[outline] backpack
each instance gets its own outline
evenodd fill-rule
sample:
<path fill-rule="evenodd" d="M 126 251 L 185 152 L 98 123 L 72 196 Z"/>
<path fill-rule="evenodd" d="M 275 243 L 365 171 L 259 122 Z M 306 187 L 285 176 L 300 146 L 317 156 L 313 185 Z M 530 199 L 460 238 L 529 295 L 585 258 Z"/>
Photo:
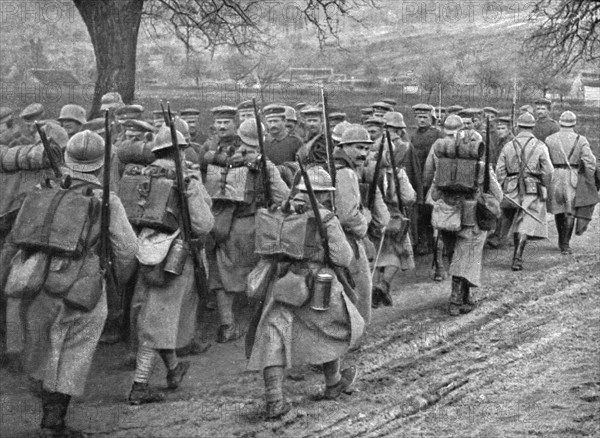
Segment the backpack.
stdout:
<path fill-rule="evenodd" d="M 257 210 L 255 226 L 256 231 L 255 238 L 255 252 L 262 256 L 284 256 L 296 260 L 324 260 L 324 253 L 319 235 L 315 217 L 307 211 L 303 213 L 285 213 L 279 208 L 275 210 L 261 208 Z M 334 216 L 328 211 L 321 211 L 324 224 Z"/>
<path fill-rule="evenodd" d="M 151 165 L 146 167 L 138 164 L 128 164 L 118 186 L 118 195 L 121 200 L 131 224 L 138 227 L 146 227 L 170 233 L 176 231 L 179 227 L 180 208 L 174 171 Z"/>
<path fill-rule="evenodd" d="M 234 162 L 229 160 L 226 164 L 221 163 L 215 164 L 211 163 L 207 165 L 206 174 L 205 187 L 210 197 L 214 200 L 219 200 L 230 201 L 242 204 L 249 205 L 253 204 L 257 199 L 261 191 L 260 180 L 259 160 L 242 160 Z"/>
<path fill-rule="evenodd" d="M 463 193 L 473 193 L 477 190 L 480 176 L 480 160 L 484 152 L 484 145 L 476 137 L 470 136 L 471 132 L 467 131 L 465 137 L 458 137 L 454 140 L 450 138 L 438 140 L 434 145 L 434 152 L 438 158 L 437 165 L 435 171 L 435 181 L 438 188 L 446 192 Z"/>
<path fill-rule="evenodd" d="M 39 251 L 53 255 L 72 257 L 77 257 L 82 255 L 85 249 L 91 246 L 92 242 L 96 241 L 99 235 L 99 221 L 101 206 L 101 201 L 93 195 L 91 183 L 75 183 L 69 188 L 43 186 L 32 190 L 26 195 L 22 205 L 16 217 L 12 230 L 14 244 L 18 247 L 30 251 Z"/>

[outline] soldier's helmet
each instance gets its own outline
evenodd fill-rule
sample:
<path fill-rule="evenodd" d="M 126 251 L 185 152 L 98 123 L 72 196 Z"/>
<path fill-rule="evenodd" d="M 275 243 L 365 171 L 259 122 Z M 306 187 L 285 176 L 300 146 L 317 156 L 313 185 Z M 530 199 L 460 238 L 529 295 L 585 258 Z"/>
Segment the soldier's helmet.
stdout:
<path fill-rule="evenodd" d="M 124 106 L 124 104 L 121 95 L 117 92 L 110 92 L 103 95 L 101 99 L 101 105 L 100 110 L 103 111 L 109 110 L 115 108 L 120 108 Z"/>
<path fill-rule="evenodd" d="M 248 119 L 243 122 L 238 129 L 237 133 L 244 144 L 251 146 L 258 147 L 259 143 L 256 120 L 254 118 Z M 265 127 L 261 124 L 264 133 Z"/>
<path fill-rule="evenodd" d="M 292 121 L 297 122 L 296 110 L 293 108 L 289 106 L 285 106 L 285 115 L 286 121 Z"/>
<path fill-rule="evenodd" d="M 535 126 L 535 119 L 533 115 L 527 112 L 520 115 L 517 120 L 517 124 L 519 127 L 532 128 Z"/>
<path fill-rule="evenodd" d="M 83 125 L 86 121 L 86 112 L 84 108 L 78 105 L 69 104 L 62 107 L 58 120 L 58 121 L 71 120 L 75 121 Z"/>
<path fill-rule="evenodd" d="M 573 112 L 569 111 L 564 111 L 561 115 L 559 119 L 559 124 L 562 126 L 567 127 L 571 127 L 576 125 L 576 116 Z"/>
<path fill-rule="evenodd" d="M 92 172 L 97 170 L 103 166 L 104 158 L 104 141 L 101 136 L 88 130 L 84 130 L 76 134 L 68 141 L 65 153 L 65 166 L 72 170 L 80 172 Z"/>
<path fill-rule="evenodd" d="M 53 141 L 64 151 L 67 146 L 69 139 L 68 135 L 65 129 L 59 125 L 53 122 L 47 122 L 43 128 L 47 137 L 49 141 Z"/>
<path fill-rule="evenodd" d="M 463 122 L 461 117 L 457 115 L 452 114 L 447 117 L 444 122 L 444 129 L 447 131 L 455 131 L 459 130 L 463 128 Z"/>
<path fill-rule="evenodd" d="M 343 133 L 345 132 L 347 128 L 351 126 L 351 123 L 348 122 L 344 120 L 345 121 L 343 121 L 336 125 L 332 131 L 332 139 L 338 142 L 340 142 L 342 138 Z"/>
<path fill-rule="evenodd" d="M 190 137 L 189 126 L 187 122 L 180 117 L 178 116 L 179 117 L 175 117 L 173 121 L 175 125 L 175 129 L 179 132 L 183 134 L 184 138 L 186 139 L 186 143 L 189 142 Z"/>
<path fill-rule="evenodd" d="M 333 186 L 331 176 L 320 166 L 313 166 L 307 170 L 307 174 L 313 190 L 314 192 L 333 191 L 337 190 Z M 307 189 L 303 178 L 297 186 L 298 190 L 306 192 Z"/>
<path fill-rule="evenodd" d="M 364 127 L 360 125 L 352 124 L 343 132 L 339 145 L 340 146 L 354 144 L 359 143 L 363 143 L 372 144 L 373 142 L 370 138 L 368 131 Z"/>
<path fill-rule="evenodd" d="M 170 148 L 173 146 L 170 129 L 165 125 L 163 125 L 154 139 L 154 145 L 151 152 L 154 152 Z M 186 140 L 184 136 L 180 131 L 176 131 L 177 141 L 179 147 L 187 144 Z"/>
<path fill-rule="evenodd" d="M 396 128 L 405 128 L 407 127 L 404 121 L 403 115 L 399 112 L 388 112 L 383 117 L 389 127 Z"/>

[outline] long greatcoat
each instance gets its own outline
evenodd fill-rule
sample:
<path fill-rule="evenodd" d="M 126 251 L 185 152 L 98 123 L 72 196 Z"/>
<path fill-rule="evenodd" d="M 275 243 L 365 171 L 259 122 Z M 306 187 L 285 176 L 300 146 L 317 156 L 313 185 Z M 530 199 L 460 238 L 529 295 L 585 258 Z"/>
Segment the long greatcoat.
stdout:
<path fill-rule="evenodd" d="M 41 380 L 46 390 L 76 396 L 83 394 L 85 383 L 92 361 L 94 353 L 105 323 L 107 313 L 106 296 L 104 291 L 95 308 L 89 312 L 83 312 L 66 306 L 61 298 L 56 298 L 49 295 L 42 289 L 28 309 L 27 318 L 27 330 L 32 336 L 33 347 L 26 360 L 34 379 Z M 124 284 L 131 275 L 135 266 L 135 256 L 137 249 L 137 239 L 119 199 L 112 192 L 109 200 L 110 216 L 109 238 L 114 255 L 115 269 L 119 281 Z M 91 175 L 72 172 L 73 179 L 95 183 L 99 188 L 100 182 Z M 101 190 L 94 190 L 94 195 L 101 198 Z"/>
<path fill-rule="evenodd" d="M 541 221 L 541 224 L 519 210 L 513 221 L 512 232 L 521 233 L 534 238 L 547 238 L 548 232 L 546 217 L 546 208 L 547 188 L 550 184 L 554 168 L 550 159 L 546 145 L 534 137 L 530 131 L 521 131 L 513 140 L 504 146 L 500 154 L 496 168 L 496 174 L 505 196 L 509 198 L 526 209 Z"/>
<path fill-rule="evenodd" d="M 170 275 L 164 286 L 158 286 L 148 283 L 142 274 L 136 283 L 131 311 L 138 314 L 137 331 L 139 345 L 157 349 L 175 349 L 189 344 L 195 335 L 195 327 L 198 302 L 197 286 L 194 278 L 192 257 L 188 257 L 181 276 Z M 197 179 L 191 177 L 187 190 L 188 202 L 192 231 L 195 236 L 204 237 L 213 227 L 214 219 L 210 209 L 211 200 L 202 183 Z M 155 161 L 153 165 L 173 170 L 175 165 L 173 161 L 161 159 Z M 137 254 L 141 262 L 145 261 L 146 254 Z M 139 236 L 146 235 L 143 229 Z M 163 260 L 156 260 L 157 264 Z"/>
<path fill-rule="evenodd" d="M 305 364 L 320 364 L 340 358 L 362 335 L 365 323 L 361 315 L 353 303 L 347 298 L 340 283 L 334 278 L 331 291 L 331 299 L 328 311 L 315 311 L 307 304 L 301 307 L 295 307 L 275 301 L 273 293 L 272 282 L 268 287 L 262 314 L 256 333 L 255 340 L 248 365 L 249 370 L 261 370 L 269 366 L 282 366 L 289 367 Z M 349 267 L 353 257 L 353 252 L 336 217 L 332 216 L 325 224 L 332 263 L 344 267 Z M 315 258 L 308 260 L 310 269 L 314 275 L 323 267 L 323 260 Z M 325 218 L 326 210 L 321 210 L 321 216 Z"/>
<path fill-rule="evenodd" d="M 236 210 L 233 217 L 228 238 L 223 242 L 207 244 L 207 254 L 210 273 L 210 290 L 223 289 L 228 292 L 244 293 L 246 286 L 246 278 L 258 261 L 258 257 L 254 254 L 255 250 L 255 214 L 237 215 Z M 267 166 L 272 202 L 280 204 L 289 197 L 289 189 L 282 179 L 278 170 L 272 162 L 267 161 Z M 257 157 L 257 149 L 241 146 L 233 157 L 244 155 L 249 159 Z M 219 207 L 231 202 L 218 202 Z"/>
<path fill-rule="evenodd" d="M 554 170 L 548 192 L 547 208 L 550 213 L 555 214 L 566 213 L 571 214 L 575 213 L 575 197 L 579 184 L 586 180 L 593 180 L 596 167 L 596 159 L 591 150 L 586 137 L 576 134 L 572 128 L 562 127 L 559 132 L 547 137 L 546 142 Z M 580 205 L 590 205 L 598 202 L 598 196 L 596 191 L 595 196 L 586 201 L 579 196 Z M 582 176 L 580 181 L 580 173 Z"/>

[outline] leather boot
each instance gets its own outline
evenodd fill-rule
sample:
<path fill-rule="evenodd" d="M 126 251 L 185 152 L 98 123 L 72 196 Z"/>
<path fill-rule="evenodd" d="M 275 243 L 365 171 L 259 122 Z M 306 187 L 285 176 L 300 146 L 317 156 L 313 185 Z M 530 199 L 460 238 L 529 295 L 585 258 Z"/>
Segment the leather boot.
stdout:
<path fill-rule="evenodd" d="M 50 392 L 44 389 L 41 394 L 42 400 L 42 406 L 43 414 L 39 436 L 46 437 L 84 437 L 83 433 L 66 426 L 65 419 L 70 401 L 71 396 L 57 392 Z"/>
<path fill-rule="evenodd" d="M 284 370 L 283 366 L 272 366 L 264 368 L 263 372 L 265 387 L 266 415 L 267 420 L 275 420 L 280 418 L 290 410 L 290 406 L 284 401 L 282 385 L 283 385 Z"/>
<path fill-rule="evenodd" d="M 564 240 L 564 228 L 565 228 L 563 220 L 564 220 L 565 215 L 561 213 L 554 215 L 554 223 L 556 226 L 556 230 L 558 233 L 558 249 L 563 250 Z"/>
<path fill-rule="evenodd" d="M 449 307 L 449 314 L 452 316 L 460 316 L 460 308 L 463 303 L 462 280 L 460 277 L 452 276 L 451 288 L 451 293 Z"/>
<path fill-rule="evenodd" d="M 466 279 L 462 279 L 461 285 L 462 287 L 462 299 L 463 303 L 460 308 L 460 313 L 465 314 L 471 312 L 475 307 L 475 303 L 472 299 L 470 292 L 470 287 L 469 283 Z"/>
<path fill-rule="evenodd" d="M 561 254 L 568 255 L 572 254 L 572 251 L 570 247 L 570 241 L 572 237 L 573 232 L 575 223 L 575 218 L 570 215 L 566 215 L 563 221 L 563 246 L 561 249 Z"/>
<path fill-rule="evenodd" d="M 523 234 L 518 234 L 518 238 L 515 239 L 515 253 L 512 266 L 512 271 L 521 271 L 523 268 L 523 254 L 524 250 L 527 240 L 527 235 Z"/>

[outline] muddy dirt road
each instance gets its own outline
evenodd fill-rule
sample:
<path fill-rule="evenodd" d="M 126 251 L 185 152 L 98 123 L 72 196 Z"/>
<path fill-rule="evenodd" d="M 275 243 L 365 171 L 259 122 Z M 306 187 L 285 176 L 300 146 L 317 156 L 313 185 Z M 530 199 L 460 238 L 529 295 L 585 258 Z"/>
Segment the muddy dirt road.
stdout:
<path fill-rule="evenodd" d="M 553 221 L 549 222 L 550 240 L 528 244 L 524 271 L 516 274 L 509 269 L 512 248 L 485 252 L 483 286 L 474 293 L 480 304 L 473 313 L 453 319 L 446 314 L 450 280 L 438 284 L 429 280 L 429 258 L 418 259 L 418 271 L 398 277 L 394 287 L 394 307 L 377 309 L 360 349 L 349 354 L 344 362 L 359 365 L 361 375 L 354 393 L 333 401 L 318 401 L 324 383 L 321 375 L 308 368 L 295 369 L 285 383 L 285 391 L 294 408 L 280 421 L 268 423 L 261 420 L 263 386 L 261 374 L 246 371 L 242 340 L 228 345 L 214 344 L 205 354 L 191 357 L 192 366 L 179 391 L 169 393 L 163 404 L 134 407 L 125 404 L 133 373 L 120 367 L 127 350 L 124 345 L 99 347 L 85 397 L 72 403 L 69 424 L 96 436 L 127 437 L 283 437 L 321 436 L 328 437 L 392 437 L 600 436 L 600 222 L 597 214 L 586 235 L 573 238 L 574 256 L 561 256 L 557 248 Z M 0 437 L 32 436 L 41 417 L 39 401 L 27 391 L 26 377 L 0 370 L 1 383 Z M 216 332 L 215 315 L 206 314 L 205 338 L 213 340 Z M 161 363 L 155 369 L 152 383 L 165 388 L 165 371 Z"/>

